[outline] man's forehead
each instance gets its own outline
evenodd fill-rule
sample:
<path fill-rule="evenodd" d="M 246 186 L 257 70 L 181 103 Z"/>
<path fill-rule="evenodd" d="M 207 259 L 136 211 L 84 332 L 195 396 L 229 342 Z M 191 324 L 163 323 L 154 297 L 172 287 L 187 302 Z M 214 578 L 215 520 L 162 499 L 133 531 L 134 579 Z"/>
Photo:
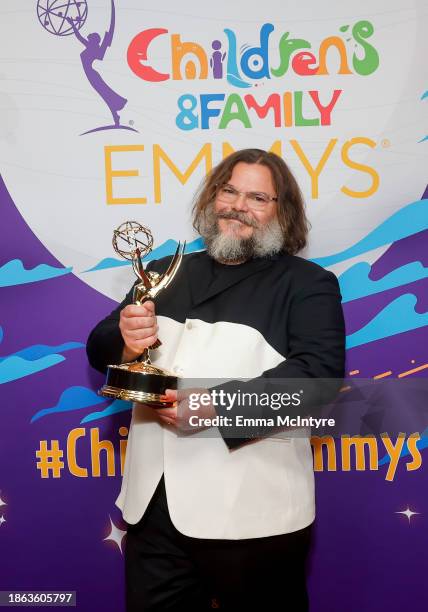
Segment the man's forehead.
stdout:
<path fill-rule="evenodd" d="M 243 187 L 247 190 L 256 191 L 271 191 L 274 187 L 274 182 L 270 168 L 262 164 L 248 164 L 244 162 L 238 162 L 233 168 L 230 178 L 227 182 L 238 188 Z"/>

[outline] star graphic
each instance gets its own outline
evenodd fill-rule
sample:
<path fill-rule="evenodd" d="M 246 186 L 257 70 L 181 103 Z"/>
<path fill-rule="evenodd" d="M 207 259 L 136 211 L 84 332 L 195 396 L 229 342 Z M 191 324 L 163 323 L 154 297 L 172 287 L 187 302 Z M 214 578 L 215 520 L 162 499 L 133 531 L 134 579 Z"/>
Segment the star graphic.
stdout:
<path fill-rule="evenodd" d="M 409 507 L 406 507 L 408 508 L 404 511 L 395 512 L 403 515 L 407 516 L 410 525 L 410 520 L 413 515 L 420 514 L 420 513 L 412 511 L 411 511 Z"/>
<path fill-rule="evenodd" d="M 113 522 L 110 516 L 109 516 L 111 527 L 111 528 L 109 535 L 102 541 L 111 541 L 116 543 L 122 555 L 122 541 L 124 536 L 126 535 L 126 531 L 124 531 L 116 527 L 116 526 Z"/>
<path fill-rule="evenodd" d="M 6 522 L 6 520 L 3 515 L 1 516 L 0 517 L 0 528 L 2 524 Z"/>

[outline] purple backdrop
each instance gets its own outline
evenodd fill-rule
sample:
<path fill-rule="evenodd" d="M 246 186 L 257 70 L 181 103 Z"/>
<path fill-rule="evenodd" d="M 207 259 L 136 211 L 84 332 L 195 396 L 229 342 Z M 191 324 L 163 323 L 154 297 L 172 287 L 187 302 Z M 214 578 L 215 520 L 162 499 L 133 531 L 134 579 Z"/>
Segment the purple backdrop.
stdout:
<path fill-rule="evenodd" d="M 78 610 L 123 611 L 123 560 L 120 545 L 124 524 L 114 504 L 120 486 L 119 445 L 130 419 L 130 410 L 81 423 L 82 419 L 111 405 L 106 401 L 98 405 L 95 393 L 103 378 L 89 368 L 83 346 L 91 326 L 114 307 L 114 302 L 88 287 L 71 273 L 32 282 L 28 272 L 42 264 L 55 268 L 63 268 L 26 225 L 12 201 L 4 184 L 0 183 L 0 203 L 2 231 L 0 279 L 14 277 L 4 273 L 12 260 L 21 259 L 26 271 L 0 289 L 0 381 L 2 426 L 0 437 L 0 537 L 2 560 L 0 589 L 76 590 Z M 313 612 L 377 612 L 384 609 L 393 612 L 424 606 L 421 590 L 428 568 L 426 551 L 427 477 L 424 467 L 408 472 L 409 455 L 401 458 L 393 481 L 386 481 L 387 463 L 375 470 L 341 471 L 340 450 L 337 444 L 338 470 L 316 473 L 317 515 L 314 541 L 310 562 L 309 579 Z M 393 375 L 422 367 L 408 376 L 426 376 L 428 329 L 426 325 L 356 346 L 348 351 L 347 372 L 359 371 L 358 376 L 369 378 L 389 370 Z M 427 313 L 427 278 L 350 301 L 344 304 L 348 334 L 360 330 L 397 297 L 412 293 L 417 299 L 415 313 Z M 412 261 L 426 262 L 427 230 L 395 242 L 371 267 L 370 278 L 376 280 Z M 42 441 L 58 440 L 65 467 L 59 470 L 59 477 L 42 478 L 35 455 Z M 101 452 L 101 476 L 91 476 L 90 429 L 114 446 L 115 476 L 107 476 L 106 450 Z M 80 467 L 89 469 L 87 478 L 71 475 L 66 450 L 68 432 L 81 427 L 86 434 L 76 441 L 76 459 Z M 48 412 L 31 421 L 40 410 L 52 408 Z M 401 513 L 408 508 L 415 513 L 409 517 Z M 424 461 L 424 438 L 419 445 Z"/>

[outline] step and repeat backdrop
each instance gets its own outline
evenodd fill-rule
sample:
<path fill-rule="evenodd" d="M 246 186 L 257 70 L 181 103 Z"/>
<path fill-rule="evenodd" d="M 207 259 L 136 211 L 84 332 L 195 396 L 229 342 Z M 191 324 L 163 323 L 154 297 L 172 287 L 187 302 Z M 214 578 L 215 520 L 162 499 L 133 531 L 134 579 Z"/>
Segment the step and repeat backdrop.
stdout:
<path fill-rule="evenodd" d="M 78 610 L 124 611 L 123 560 L 125 525 L 115 504 L 124 464 L 131 404 L 97 395 L 104 378 L 88 366 L 84 347 L 89 330 L 123 298 L 134 278 L 131 266 L 112 250 L 112 231 L 125 220 L 136 220 L 150 228 L 156 241 L 149 260 L 173 253 L 179 240 L 186 239 L 188 252 L 204 249 L 190 223 L 192 198 L 206 172 L 232 151 L 250 146 L 274 151 L 288 162 L 303 191 L 312 228 L 305 256 L 334 272 L 340 280 L 347 330 L 347 379 L 409 379 L 428 375 L 428 307 L 427 74 L 426 3 L 406 0 L 363 0 L 359 2 L 225 2 L 116 0 L 2 0 L 0 8 L 1 47 L 0 84 L 0 540 L 0 590 L 75 590 Z M 312 439 L 317 490 L 317 518 L 308 574 L 313 612 L 366 612 L 420 607 L 419 591 L 427 572 L 426 545 L 428 513 L 426 469 L 428 434 L 423 429 L 389 437 Z"/>

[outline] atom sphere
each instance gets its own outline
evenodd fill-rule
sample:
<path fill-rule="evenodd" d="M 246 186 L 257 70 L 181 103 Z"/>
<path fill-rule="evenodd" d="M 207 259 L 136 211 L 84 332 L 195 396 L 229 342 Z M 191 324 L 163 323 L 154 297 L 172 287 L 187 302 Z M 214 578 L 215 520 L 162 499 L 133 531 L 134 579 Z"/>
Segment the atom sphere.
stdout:
<path fill-rule="evenodd" d="M 65 36 L 73 34 L 73 29 L 67 19 L 72 19 L 77 29 L 80 29 L 84 24 L 86 20 L 88 12 L 87 0 L 38 0 L 37 5 L 37 13 L 39 21 L 45 30 L 57 36 Z"/>
<path fill-rule="evenodd" d="M 143 226 L 139 223 L 135 221 L 126 221 L 119 226 L 113 233 L 113 240 L 112 242 L 115 252 L 127 260 L 132 260 L 133 256 L 137 249 L 139 249 L 141 259 L 152 251 L 153 243 L 153 237 L 149 229 Z"/>

